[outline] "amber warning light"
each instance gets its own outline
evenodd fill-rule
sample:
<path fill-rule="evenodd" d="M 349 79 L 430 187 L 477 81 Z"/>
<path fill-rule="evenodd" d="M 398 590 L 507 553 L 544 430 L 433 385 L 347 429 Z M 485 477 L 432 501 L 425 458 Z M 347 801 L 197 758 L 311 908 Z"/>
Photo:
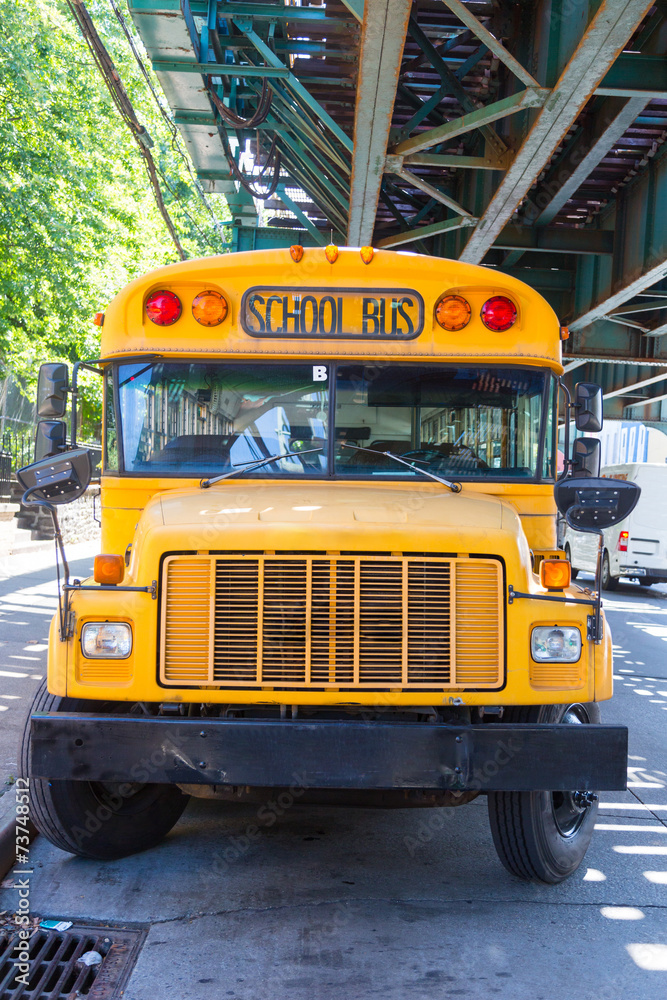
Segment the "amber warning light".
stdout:
<path fill-rule="evenodd" d="M 94 564 L 94 576 L 95 582 L 105 585 L 116 585 L 121 583 L 124 577 L 124 560 L 122 556 L 116 555 L 100 554 L 95 557 Z"/>
<path fill-rule="evenodd" d="M 571 566 L 568 560 L 552 559 L 544 559 L 540 565 L 540 580 L 542 585 L 548 589 L 553 590 L 561 590 L 566 588 L 570 585 L 571 579 Z"/>

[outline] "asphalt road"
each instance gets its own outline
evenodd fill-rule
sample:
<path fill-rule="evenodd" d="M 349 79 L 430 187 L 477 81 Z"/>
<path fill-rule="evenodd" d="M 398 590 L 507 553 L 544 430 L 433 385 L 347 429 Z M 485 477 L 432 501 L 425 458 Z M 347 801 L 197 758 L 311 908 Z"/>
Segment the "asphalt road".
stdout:
<path fill-rule="evenodd" d="M 39 837 L 32 846 L 31 906 L 39 915 L 146 927 L 149 934 L 122 1000 L 219 1000 L 352 1000 L 375 997 L 392 1000 L 452 997 L 552 1000 L 554 996 L 575 996 L 580 1000 L 665 1000 L 667 983 L 667 590 L 626 584 L 605 601 L 614 633 L 616 694 L 603 708 L 603 720 L 630 726 L 629 791 L 603 794 L 596 831 L 583 868 L 561 887 L 524 884 L 504 872 L 493 850 L 483 797 L 460 809 L 384 811 L 293 806 L 261 825 L 261 837 L 248 844 L 243 831 L 257 820 L 257 808 L 193 801 L 172 834 L 155 851 L 106 864 L 71 858 Z M 16 738 L 45 667 L 47 625 L 56 600 L 50 569 L 0 581 L 0 750 L 5 778 L 16 771 Z M 8 885 L 0 895 L 0 910 L 16 906 L 15 889 Z M 74 564 L 74 575 L 83 575 L 89 559 Z"/>

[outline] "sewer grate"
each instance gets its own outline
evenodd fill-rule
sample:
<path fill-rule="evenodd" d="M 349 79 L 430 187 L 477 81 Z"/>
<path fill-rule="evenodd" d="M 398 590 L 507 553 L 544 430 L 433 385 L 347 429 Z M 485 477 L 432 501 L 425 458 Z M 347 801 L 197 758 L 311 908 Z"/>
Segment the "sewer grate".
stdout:
<path fill-rule="evenodd" d="M 135 964 L 146 936 L 146 930 L 122 928 L 106 925 L 74 925 L 65 932 L 38 929 L 30 939 L 27 984 L 16 979 L 22 973 L 17 967 L 19 935 L 16 930 L 0 929 L 0 1000 L 114 1000 L 119 997 Z M 77 961 L 84 953 L 95 950 L 101 953 L 104 961 L 96 966 L 77 965 Z"/>

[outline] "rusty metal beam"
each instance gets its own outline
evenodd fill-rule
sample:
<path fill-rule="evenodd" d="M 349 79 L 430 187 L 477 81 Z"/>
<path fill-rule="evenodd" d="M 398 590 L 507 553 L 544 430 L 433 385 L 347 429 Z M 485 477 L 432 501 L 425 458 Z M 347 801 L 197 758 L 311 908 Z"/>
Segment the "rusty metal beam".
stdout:
<path fill-rule="evenodd" d="M 644 0 L 603 0 L 597 12 L 516 156 L 460 256 L 461 261 L 480 263 L 501 231 L 538 177 L 592 94 L 652 5 Z"/>
<path fill-rule="evenodd" d="M 411 8 L 411 0 L 375 0 L 366 6 L 363 20 L 355 115 L 350 206 L 347 241 L 348 245 L 359 246 L 371 243 L 373 234 L 401 60 Z"/>

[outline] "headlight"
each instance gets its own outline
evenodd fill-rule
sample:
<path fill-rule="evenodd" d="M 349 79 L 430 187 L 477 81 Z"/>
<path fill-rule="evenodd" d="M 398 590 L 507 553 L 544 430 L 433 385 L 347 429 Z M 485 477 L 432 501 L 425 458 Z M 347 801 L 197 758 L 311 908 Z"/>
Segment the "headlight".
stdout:
<path fill-rule="evenodd" d="M 132 648 L 132 632 L 129 624 L 113 622 L 87 623 L 83 626 L 81 637 L 82 654 L 87 658 L 126 658 L 130 655 Z"/>
<path fill-rule="evenodd" d="M 571 662 L 577 661 L 581 654 L 581 634 L 578 628 L 570 627 L 537 627 L 532 630 L 531 641 L 531 653 L 534 661 Z"/>

